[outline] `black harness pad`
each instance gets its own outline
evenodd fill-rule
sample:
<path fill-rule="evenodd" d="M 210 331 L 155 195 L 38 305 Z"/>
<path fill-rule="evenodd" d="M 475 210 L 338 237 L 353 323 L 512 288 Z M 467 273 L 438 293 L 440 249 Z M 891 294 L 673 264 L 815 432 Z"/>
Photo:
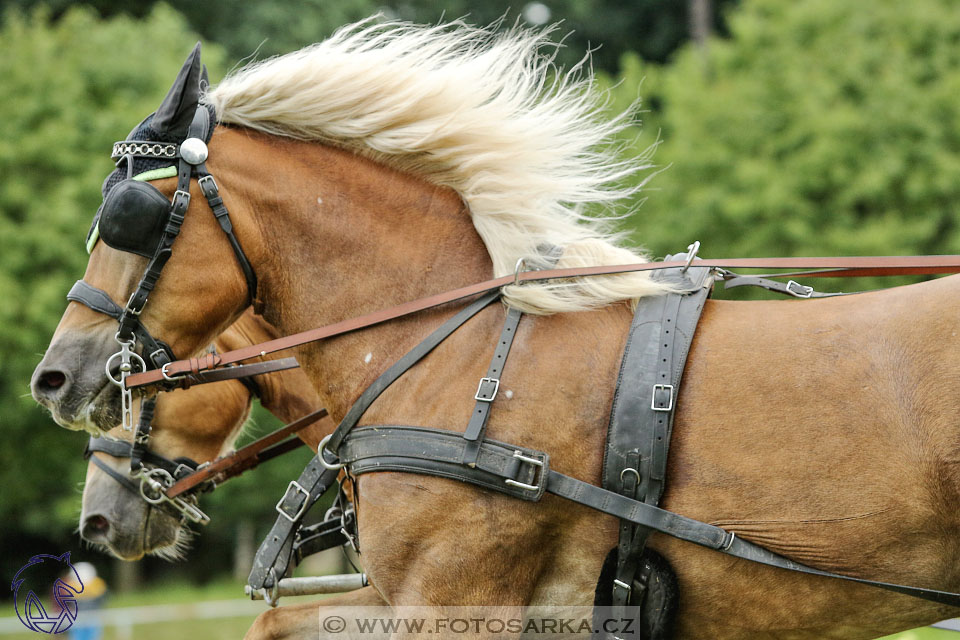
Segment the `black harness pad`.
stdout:
<path fill-rule="evenodd" d="M 675 573 L 667 560 L 659 553 L 651 549 L 644 549 L 640 559 L 638 574 L 646 586 L 646 595 L 640 607 L 640 615 L 634 622 L 631 635 L 642 640 L 668 640 L 673 637 L 673 627 L 678 606 L 679 590 Z M 613 548 L 610 552 L 604 562 L 595 592 L 594 629 L 603 629 L 603 614 L 609 611 L 612 603 L 611 586 L 617 567 L 617 549 Z M 603 638 L 602 634 L 594 634 L 594 638 Z"/>
<path fill-rule="evenodd" d="M 643 299 L 639 302 L 627 338 L 611 411 L 602 476 L 603 488 L 656 507 L 664 491 L 668 452 L 682 374 L 697 325 L 714 280 L 710 268 L 690 266 L 658 271 L 652 277 L 671 284 L 676 292 Z M 610 553 L 614 565 L 610 577 L 602 576 L 597 591 L 607 590 L 614 613 L 626 613 L 625 607 L 655 607 L 648 615 L 651 628 L 668 629 L 674 609 L 663 604 L 664 592 L 654 590 L 667 583 L 656 576 L 656 567 L 667 564 L 651 562 L 644 549 L 652 528 L 621 519 L 617 547 Z M 684 260 L 686 255 L 668 256 L 667 260 Z"/>

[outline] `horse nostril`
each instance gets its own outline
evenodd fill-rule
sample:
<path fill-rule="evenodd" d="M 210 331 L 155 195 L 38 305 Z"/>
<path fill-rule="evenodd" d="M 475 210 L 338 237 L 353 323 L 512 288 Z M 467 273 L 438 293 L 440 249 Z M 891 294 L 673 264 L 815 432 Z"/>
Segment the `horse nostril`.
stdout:
<path fill-rule="evenodd" d="M 68 379 L 66 373 L 57 369 L 49 369 L 37 374 L 33 381 L 33 392 L 36 399 L 53 399 L 62 393 L 68 385 Z"/>
<path fill-rule="evenodd" d="M 66 382 L 66 377 L 64 373 L 59 371 L 51 371 L 45 373 L 40 376 L 39 384 L 44 388 L 49 389 L 56 389 L 62 386 Z"/>
<path fill-rule="evenodd" d="M 81 529 L 81 537 L 86 540 L 92 542 L 104 542 L 110 530 L 110 523 L 103 515 L 93 515 L 85 519 Z"/>

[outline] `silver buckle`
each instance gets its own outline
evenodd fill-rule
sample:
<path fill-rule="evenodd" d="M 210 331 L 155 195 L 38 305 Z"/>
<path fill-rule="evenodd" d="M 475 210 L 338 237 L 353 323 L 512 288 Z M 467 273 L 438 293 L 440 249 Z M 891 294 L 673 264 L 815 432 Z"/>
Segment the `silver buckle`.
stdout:
<path fill-rule="evenodd" d="M 500 381 L 496 378 L 483 377 L 480 381 L 475 396 L 475 400 L 488 403 L 493 402 L 498 392 Z M 483 385 L 486 383 L 490 383 L 494 384 L 492 393 L 489 398 L 483 396 L 482 393 Z"/>
<path fill-rule="evenodd" d="M 653 388 L 651 404 L 651 408 L 653 411 L 664 412 L 672 411 L 674 400 L 674 386 L 670 384 L 655 384 Z M 657 391 L 669 391 L 669 399 L 666 407 L 657 407 Z"/>
<path fill-rule="evenodd" d="M 787 293 L 795 297 L 806 299 L 810 298 L 815 291 L 813 287 L 799 284 L 797 281 L 789 280 L 786 286 Z"/>
<path fill-rule="evenodd" d="M 504 479 L 505 484 L 526 490 L 539 492 L 541 488 L 540 485 L 544 480 L 543 474 L 541 471 L 540 478 L 540 482 L 535 485 L 531 485 L 523 483 L 510 479 Z M 521 451 L 517 450 L 513 453 L 513 457 L 522 461 L 543 469 L 544 465 L 543 461 L 539 459 L 524 455 Z"/>
<path fill-rule="evenodd" d="M 216 182 L 212 174 L 207 175 L 202 177 L 198 180 L 198 183 L 205 196 L 207 191 L 207 182 L 211 183 L 212 187 L 213 195 L 218 195 L 218 187 Z"/>
<path fill-rule="evenodd" d="M 310 493 L 295 480 L 292 480 L 289 484 L 283 496 L 275 507 L 276 511 L 291 522 L 294 523 L 305 513 L 309 503 Z M 295 495 L 302 493 L 304 497 L 303 503 L 295 514 L 291 516 L 283 510 L 282 506 L 291 488 L 295 489 Z"/>

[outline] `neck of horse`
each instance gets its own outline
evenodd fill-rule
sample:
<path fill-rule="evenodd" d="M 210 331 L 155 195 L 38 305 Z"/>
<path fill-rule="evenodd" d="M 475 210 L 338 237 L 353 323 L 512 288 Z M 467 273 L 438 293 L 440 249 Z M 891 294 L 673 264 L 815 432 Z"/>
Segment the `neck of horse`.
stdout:
<path fill-rule="evenodd" d="M 488 278 L 493 270 L 487 253 L 460 198 L 452 191 L 399 172 L 340 149 L 272 137 L 245 130 L 218 128 L 218 136 L 229 142 L 228 166 L 215 170 L 228 192 L 249 205 L 264 245 L 257 250 L 261 257 L 256 266 L 266 319 L 285 335 L 349 318 Z M 339 419 L 359 393 L 383 371 L 451 313 L 447 310 L 427 312 L 302 348 L 297 356 L 313 380 L 320 380 L 319 396 L 334 418 Z M 270 157 L 271 174 L 264 176 L 263 157 Z"/>
<path fill-rule="evenodd" d="M 307 376 L 299 369 L 290 369 L 254 377 L 253 381 L 259 392 L 260 404 L 282 421 L 289 422 L 323 406 Z M 215 341 L 219 350 L 228 351 L 271 340 L 280 337 L 280 333 L 261 317 L 248 310 Z M 271 358 L 282 358 L 291 355 L 285 351 L 271 356 Z"/>

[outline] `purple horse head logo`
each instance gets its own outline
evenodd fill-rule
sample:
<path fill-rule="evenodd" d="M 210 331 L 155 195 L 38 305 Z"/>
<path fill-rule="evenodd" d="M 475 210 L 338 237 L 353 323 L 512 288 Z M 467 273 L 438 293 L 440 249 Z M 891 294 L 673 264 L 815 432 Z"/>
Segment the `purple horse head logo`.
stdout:
<path fill-rule="evenodd" d="M 77 571 L 70 561 L 70 552 L 58 556 L 42 554 L 34 555 L 14 576 L 11 586 L 14 596 L 15 611 L 22 624 L 32 631 L 49 634 L 60 633 L 70 628 L 76 620 L 78 608 L 76 598 L 83 590 L 84 586 Z M 38 579 L 37 575 L 50 575 L 50 563 L 56 563 L 56 577 L 51 584 Z M 41 595 L 51 594 L 56 610 L 48 613 L 42 602 Z"/>

